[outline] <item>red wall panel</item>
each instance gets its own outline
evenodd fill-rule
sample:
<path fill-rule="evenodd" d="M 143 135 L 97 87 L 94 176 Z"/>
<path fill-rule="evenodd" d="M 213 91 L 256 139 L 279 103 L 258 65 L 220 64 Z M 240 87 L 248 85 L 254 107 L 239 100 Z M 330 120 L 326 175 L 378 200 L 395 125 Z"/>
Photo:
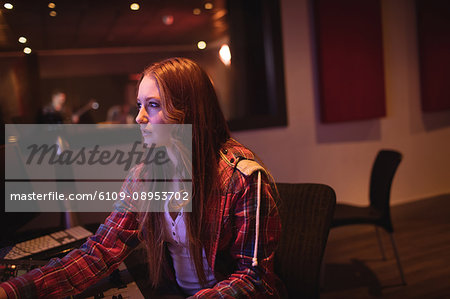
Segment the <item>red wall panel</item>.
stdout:
<path fill-rule="evenodd" d="M 375 118 L 385 116 L 386 112 L 385 103 L 384 73 L 383 62 L 381 15 L 381 5 L 379 0 L 315 0 L 315 16 L 320 100 L 321 104 L 321 116 L 323 122 L 335 122 Z"/>
<path fill-rule="evenodd" d="M 417 0 L 417 6 L 418 36 L 420 56 L 420 64 L 422 107 L 423 111 L 434 111 L 450 109 L 450 0 Z"/>

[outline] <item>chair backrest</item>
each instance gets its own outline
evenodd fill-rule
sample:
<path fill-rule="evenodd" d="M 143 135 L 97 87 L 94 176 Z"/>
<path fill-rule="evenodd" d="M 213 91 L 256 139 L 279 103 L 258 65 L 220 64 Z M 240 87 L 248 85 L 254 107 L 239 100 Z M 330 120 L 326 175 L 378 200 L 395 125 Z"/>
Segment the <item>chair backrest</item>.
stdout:
<path fill-rule="evenodd" d="M 279 246 L 276 252 L 275 263 L 275 271 L 285 285 L 290 298 L 318 298 L 319 294 L 321 265 L 336 202 L 335 191 L 330 186 L 319 184 L 296 184 L 276 183 L 280 196 L 279 209 L 282 225 L 282 231 Z"/>
<path fill-rule="evenodd" d="M 370 181 L 370 192 L 369 190 L 370 205 L 382 213 L 385 218 L 387 217 L 390 223 L 390 211 L 389 207 L 390 203 L 390 194 L 393 178 L 402 159 L 402 154 L 393 150 L 380 150 L 373 164 Z M 387 223 L 382 226 L 387 226 L 387 230 L 392 230 L 392 224 Z"/>

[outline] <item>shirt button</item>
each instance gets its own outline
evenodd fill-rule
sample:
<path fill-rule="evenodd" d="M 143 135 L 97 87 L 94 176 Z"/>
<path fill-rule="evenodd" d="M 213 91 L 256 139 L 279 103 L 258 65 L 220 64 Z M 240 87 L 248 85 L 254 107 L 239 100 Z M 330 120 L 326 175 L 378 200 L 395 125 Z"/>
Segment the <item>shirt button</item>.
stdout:
<path fill-rule="evenodd" d="M 228 149 L 224 149 L 223 152 L 225 154 L 227 154 L 228 151 L 226 150 Z"/>
<path fill-rule="evenodd" d="M 234 163 L 234 159 L 233 157 L 230 161 L 230 163 Z"/>
<path fill-rule="evenodd" d="M 173 232 L 174 237 L 175 236 L 175 232 Z"/>
<path fill-rule="evenodd" d="M 172 226 L 174 226 L 174 222 L 172 222 Z"/>

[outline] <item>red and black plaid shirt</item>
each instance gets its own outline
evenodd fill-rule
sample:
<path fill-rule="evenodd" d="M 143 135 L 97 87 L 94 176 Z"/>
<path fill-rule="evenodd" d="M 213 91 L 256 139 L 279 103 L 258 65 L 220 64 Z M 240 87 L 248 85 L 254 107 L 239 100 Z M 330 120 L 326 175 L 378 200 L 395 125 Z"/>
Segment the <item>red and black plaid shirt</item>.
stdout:
<path fill-rule="evenodd" d="M 208 216 L 209 221 L 220 221 L 215 227 L 220 227 L 212 244 L 205 244 L 205 250 L 208 254 L 207 258 L 214 272 L 220 271 L 213 266 L 220 264 L 220 256 L 230 256 L 233 261 L 233 271 L 211 288 L 201 290 L 193 296 L 199 298 L 238 298 L 279 297 L 277 278 L 273 271 L 274 256 L 280 233 L 280 221 L 267 177 L 262 175 L 259 240 L 257 257 L 259 265 L 251 266 L 255 245 L 256 211 L 257 207 L 257 174 L 242 174 L 234 165 L 241 159 L 254 159 L 253 153 L 232 139 L 225 144 L 220 154 L 219 171 L 223 183 L 218 214 Z M 135 213 L 114 211 L 80 249 L 74 250 L 61 259 L 57 258 L 51 260 L 47 265 L 1 284 L 9 298 L 59 298 L 69 296 L 80 292 L 111 273 L 139 243 L 138 236 L 138 222 Z M 133 187 L 133 180 L 124 183 L 122 191 L 129 192 Z"/>

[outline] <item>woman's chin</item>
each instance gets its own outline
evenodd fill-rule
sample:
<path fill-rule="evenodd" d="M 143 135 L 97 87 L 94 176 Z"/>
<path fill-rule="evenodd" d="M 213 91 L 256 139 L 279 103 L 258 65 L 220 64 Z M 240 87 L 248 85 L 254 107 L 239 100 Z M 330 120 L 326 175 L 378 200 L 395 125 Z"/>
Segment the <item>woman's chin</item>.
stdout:
<path fill-rule="evenodd" d="M 165 144 L 163 144 L 154 140 L 155 139 L 145 139 L 144 137 L 143 143 L 146 147 L 151 148 L 151 147 L 158 148 L 165 147 Z"/>

